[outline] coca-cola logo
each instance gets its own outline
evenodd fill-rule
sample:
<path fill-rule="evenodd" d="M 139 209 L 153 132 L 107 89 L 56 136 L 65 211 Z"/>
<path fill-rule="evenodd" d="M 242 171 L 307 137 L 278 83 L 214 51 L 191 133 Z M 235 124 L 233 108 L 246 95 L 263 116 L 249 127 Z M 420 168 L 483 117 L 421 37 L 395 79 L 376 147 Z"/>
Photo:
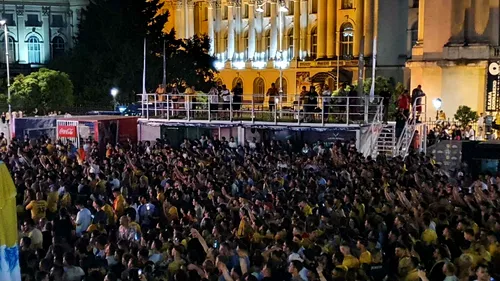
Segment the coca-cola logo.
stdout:
<path fill-rule="evenodd" d="M 74 126 L 59 126 L 58 131 L 58 136 L 61 137 L 76 137 L 76 127 Z"/>

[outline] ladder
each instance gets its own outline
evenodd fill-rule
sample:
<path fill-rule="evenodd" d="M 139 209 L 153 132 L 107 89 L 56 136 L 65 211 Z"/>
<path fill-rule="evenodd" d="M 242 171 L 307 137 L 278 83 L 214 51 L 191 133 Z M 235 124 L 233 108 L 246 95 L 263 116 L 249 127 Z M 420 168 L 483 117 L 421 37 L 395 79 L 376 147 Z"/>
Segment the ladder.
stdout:
<path fill-rule="evenodd" d="M 375 156 L 379 154 L 383 154 L 387 156 L 394 156 L 394 151 L 396 144 L 397 140 L 396 139 L 396 135 L 395 122 L 390 122 L 387 124 L 385 124 L 381 131 L 377 140 L 376 151 Z"/>

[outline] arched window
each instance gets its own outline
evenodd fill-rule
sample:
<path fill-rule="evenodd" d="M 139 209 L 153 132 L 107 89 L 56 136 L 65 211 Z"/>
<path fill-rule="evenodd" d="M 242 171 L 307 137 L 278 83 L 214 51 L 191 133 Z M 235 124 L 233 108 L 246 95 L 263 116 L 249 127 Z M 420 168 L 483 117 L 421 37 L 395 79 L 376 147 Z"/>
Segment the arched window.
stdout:
<path fill-rule="evenodd" d="M 241 78 L 239 77 L 235 77 L 237 78 L 233 79 L 231 91 L 239 82 L 241 85 L 243 89 L 243 82 Z"/>
<path fill-rule="evenodd" d="M 287 57 L 289 61 L 293 59 L 294 53 L 294 41 L 293 32 L 294 32 L 293 28 L 291 28 L 288 33 L 287 37 L 288 43 L 287 41 L 288 49 L 288 57 Z"/>
<path fill-rule="evenodd" d="M 317 54 L 317 30 L 315 26 L 311 32 L 311 52 L 310 57 L 312 58 L 316 58 Z"/>
<path fill-rule="evenodd" d="M 267 29 L 265 32 L 265 36 L 264 41 L 265 39 L 266 52 L 266 56 L 267 60 L 271 59 L 271 42 L 270 29 Z"/>
<path fill-rule="evenodd" d="M 264 103 L 265 93 L 265 84 L 263 78 L 259 77 L 258 77 L 254 80 L 253 85 L 253 90 L 254 94 L 253 98 L 254 100 L 254 104 L 262 104 Z"/>
<path fill-rule="evenodd" d="M 59 36 L 57 36 L 52 39 L 52 57 L 55 58 L 64 54 L 65 50 L 65 43 L 63 38 Z"/>
<path fill-rule="evenodd" d="M 341 26 L 340 43 L 340 52 L 344 59 L 348 59 L 352 58 L 353 54 L 354 29 L 351 23 L 345 23 Z"/>
<path fill-rule="evenodd" d="M 412 25 L 412 26 L 410 30 L 411 42 L 411 47 L 415 46 L 418 40 L 418 21 Z"/>
<path fill-rule="evenodd" d="M 280 89 L 280 82 L 282 82 L 281 88 L 282 88 L 283 93 L 282 100 L 280 100 L 284 103 L 287 102 L 287 81 L 283 76 L 282 80 L 278 77 L 275 83 L 278 89 Z"/>
<path fill-rule="evenodd" d="M 30 36 L 27 41 L 28 45 L 28 63 L 41 63 L 41 44 L 39 39 L 35 36 Z"/>
<path fill-rule="evenodd" d="M 8 39 L 8 49 L 9 59 L 9 63 L 12 63 L 16 61 L 15 57 L 15 41 L 13 37 L 9 36 Z M 1 57 L 0 62 L 1 60 L 4 64 L 6 60 L 5 53 L 5 46 L 4 35 L 2 35 L 1 38 L 2 40 L 0 41 L 1 46 L 0 47 L 1 51 L 0 55 Z"/>

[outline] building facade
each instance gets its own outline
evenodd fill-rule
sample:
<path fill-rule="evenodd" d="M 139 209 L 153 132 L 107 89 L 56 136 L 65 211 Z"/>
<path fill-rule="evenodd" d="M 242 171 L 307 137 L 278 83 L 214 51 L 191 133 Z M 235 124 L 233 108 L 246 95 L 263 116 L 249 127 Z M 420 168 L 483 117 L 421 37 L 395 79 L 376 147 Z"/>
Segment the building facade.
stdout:
<path fill-rule="evenodd" d="M 22 0 L 14 1 L 4 0 L 2 8 L 2 17 L 6 22 L 8 30 L 8 44 L 9 62 L 15 73 L 18 68 L 35 67 L 47 63 L 50 59 L 58 56 L 73 47 L 74 38 L 76 35 L 82 9 L 88 4 L 88 0 Z M 5 38 L 4 29 L 2 25 L 0 33 L 0 62 L 6 63 L 5 48 Z"/>
<path fill-rule="evenodd" d="M 168 3 L 170 16 L 167 29 L 175 28 L 178 38 L 187 38 L 197 34 L 207 34 L 212 40 L 211 53 L 219 59 L 216 66 L 220 71 L 218 78 L 224 84 L 231 88 L 238 82 L 242 83 L 244 91 L 244 98 L 248 100 L 254 95 L 263 95 L 273 82 L 282 87 L 286 99 L 290 102 L 303 86 L 326 84 L 335 89 L 339 82 L 353 82 L 357 80 L 360 73 L 366 77 L 370 77 L 374 38 L 377 38 L 377 75 L 393 77 L 397 81 L 404 81 L 404 67 L 407 57 L 411 55 L 412 38 L 416 37 L 416 31 L 412 29 L 411 17 L 416 18 L 418 2 L 413 0 L 215 0 L 195 1 L 191 0 L 175 0 Z M 358 58 L 364 54 L 366 71 L 358 72 Z"/>
<path fill-rule="evenodd" d="M 412 89 L 420 84 L 427 96 L 428 104 L 434 99 L 440 98 L 442 102 L 442 108 L 448 117 L 452 117 L 460 105 L 466 105 L 479 112 L 500 112 L 500 84 L 499 68 L 500 52 L 500 0 L 420 0 L 418 15 L 418 29 L 417 42 L 413 48 L 411 60 L 406 63 L 410 72 Z M 432 118 L 436 117 L 436 107 L 427 106 L 427 116 Z"/>

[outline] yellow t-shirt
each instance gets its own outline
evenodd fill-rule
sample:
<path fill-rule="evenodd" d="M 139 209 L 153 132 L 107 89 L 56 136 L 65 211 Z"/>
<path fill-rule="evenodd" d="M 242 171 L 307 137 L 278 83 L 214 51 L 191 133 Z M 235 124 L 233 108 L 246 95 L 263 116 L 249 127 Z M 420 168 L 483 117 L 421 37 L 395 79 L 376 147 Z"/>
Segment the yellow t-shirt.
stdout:
<path fill-rule="evenodd" d="M 405 281 L 420 281 L 420 278 L 418 274 L 418 270 L 414 269 L 410 271 L 405 278 Z"/>
<path fill-rule="evenodd" d="M 46 217 L 46 212 L 48 204 L 45 200 L 33 200 L 26 206 L 26 210 L 31 210 L 31 214 L 32 218 L 35 222 L 41 219 Z"/>
<path fill-rule="evenodd" d="M 359 268 L 359 264 L 360 264 L 359 260 L 355 257 L 351 255 L 345 255 L 343 260 L 342 265 L 348 268 L 348 269 L 352 269 Z"/>
<path fill-rule="evenodd" d="M 372 257 L 370 252 L 368 251 L 364 251 L 366 252 L 361 253 L 359 260 L 360 263 L 363 264 L 371 264 L 372 260 Z"/>
<path fill-rule="evenodd" d="M 61 201 L 61 207 L 68 208 L 71 204 L 71 195 L 68 193 L 66 193 L 62 196 Z"/>
<path fill-rule="evenodd" d="M 114 214 L 113 209 L 109 204 L 105 204 L 102 208 L 107 217 L 107 224 L 114 224 Z"/>
<path fill-rule="evenodd" d="M 178 211 L 176 207 L 174 206 L 173 206 L 168 210 L 169 218 L 169 219 L 174 220 L 174 219 L 178 219 Z"/>
<path fill-rule="evenodd" d="M 310 215 L 312 215 L 312 208 L 307 204 L 306 204 L 303 209 L 304 214 L 306 217 Z"/>
<path fill-rule="evenodd" d="M 438 238 L 436 233 L 434 230 L 430 229 L 426 229 L 422 234 L 422 235 L 421 239 L 427 244 L 434 244 L 436 243 Z"/>
<path fill-rule="evenodd" d="M 59 196 L 57 191 L 53 192 L 48 193 L 47 200 L 48 207 L 47 207 L 50 212 L 53 213 L 57 212 L 57 209 L 59 200 Z"/>

